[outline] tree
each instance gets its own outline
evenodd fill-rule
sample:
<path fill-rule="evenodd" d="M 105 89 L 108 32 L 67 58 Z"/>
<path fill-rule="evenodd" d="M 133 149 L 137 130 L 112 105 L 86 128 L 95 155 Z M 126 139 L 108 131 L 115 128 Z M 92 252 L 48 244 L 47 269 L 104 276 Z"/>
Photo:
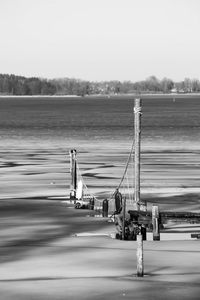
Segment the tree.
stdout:
<path fill-rule="evenodd" d="M 146 81 L 146 90 L 148 91 L 152 91 L 156 92 L 157 91 L 161 91 L 161 88 L 159 80 L 154 76 L 151 76 L 147 78 Z"/>
<path fill-rule="evenodd" d="M 170 90 L 172 90 L 174 86 L 174 82 L 170 79 L 166 78 L 163 78 L 160 83 L 162 92 L 164 93 L 168 93 L 172 91 Z"/>
<path fill-rule="evenodd" d="M 200 90 L 200 81 L 198 79 L 194 79 L 191 81 L 192 91 L 193 92 L 199 92 Z"/>
<path fill-rule="evenodd" d="M 189 78 L 185 78 L 183 82 L 183 88 L 184 92 L 192 92 L 192 83 L 190 79 Z"/>

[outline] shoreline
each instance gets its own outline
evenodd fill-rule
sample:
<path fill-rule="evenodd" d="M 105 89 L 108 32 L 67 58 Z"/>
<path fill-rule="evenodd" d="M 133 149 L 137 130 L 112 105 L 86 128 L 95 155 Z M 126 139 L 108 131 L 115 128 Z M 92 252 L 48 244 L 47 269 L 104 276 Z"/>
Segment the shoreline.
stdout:
<path fill-rule="evenodd" d="M 83 96 L 73 95 L 0 95 L 0 98 L 80 98 Z"/>
<path fill-rule="evenodd" d="M 117 99 L 122 97 L 125 98 L 134 97 L 132 98 L 149 99 L 175 99 L 173 100 L 180 99 L 199 99 L 200 97 L 200 93 L 129 93 L 125 94 L 100 94 L 80 95 L 30 95 L 1 95 L 0 93 L 0 98 L 48 98 L 46 97 L 55 98 L 64 98 L 62 97 L 71 98 L 104 98 L 109 100 L 109 98 L 113 99 L 113 98 Z"/>

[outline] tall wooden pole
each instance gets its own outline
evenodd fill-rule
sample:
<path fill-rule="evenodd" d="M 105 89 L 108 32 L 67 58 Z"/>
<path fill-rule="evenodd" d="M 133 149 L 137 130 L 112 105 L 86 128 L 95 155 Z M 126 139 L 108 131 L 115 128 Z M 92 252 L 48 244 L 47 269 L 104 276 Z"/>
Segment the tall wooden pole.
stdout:
<path fill-rule="evenodd" d="M 134 168 L 135 172 L 134 177 L 135 184 L 134 185 L 135 189 L 134 190 L 134 197 L 135 201 L 136 209 L 139 210 L 140 204 L 140 158 L 141 138 L 141 99 L 137 98 L 135 99 L 134 112 L 134 134 L 135 142 L 134 161 Z"/>
<path fill-rule="evenodd" d="M 76 151 L 77 150 L 74 149 L 70 150 L 70 169 L 71 177 L 70 194 L 70 199 L 76 199 L 76 195 L 77 181 L 76 159 Z"/>

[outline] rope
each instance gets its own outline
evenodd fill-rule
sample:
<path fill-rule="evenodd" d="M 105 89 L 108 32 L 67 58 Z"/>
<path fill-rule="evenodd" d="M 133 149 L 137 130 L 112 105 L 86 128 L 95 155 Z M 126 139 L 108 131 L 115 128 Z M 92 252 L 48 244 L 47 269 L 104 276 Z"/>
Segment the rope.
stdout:
<path fill-rule="evenodd" d="M 116 188 L 115 190 L 120 188 L 123 182 L 126 175 L 130 160 L 132 156 L 134 145 L 135 142 L 133 138 L 133 142 L 131 148 L 126 164 L 125 169 L 119 184 Z M 115 191 L 114 191 L 111 197 L 111 199 L 114 197 Z"/>
<path fill-rule="evenodd" d="M 142 114 L 141 111 L 141 107 L 134 107 L 133 111 L 134 111 L 135 114 L 140 113 L 138 114 Z"/>
<path fill-rule="evenodd" d="M 130 199 L 131 201 L 131 195 L 129 182 L 127 174 L 126 175 L 126 180 L 128 188 L 129 201 Z"/>
<path fill-rule="evenodd" d="M 130 188 L 127 173 L 128 168 L 130 161 L 131 160 L 134 147 L 135 142 L 134 139 L 133 140 L 130 152 L 125 166 L 124 172 L 118 185 L 113 193 L 111 192 L 110 196 L 110 200 L 112 200 L 114 197 L 116 189 L 119 189 L 124 181 L 125 177 L 126 177 L 128 188 L 128 192 L 130 200 L 132 200 L 130 194 Z M 101 202 L 95 195 L 91 193 L 86 184 L 84 180 L 79 167 L 78 162 L 77 163 L 77 173 L 79 176 L 81 180 L 86 191 L 86 194 L 84 191 L 84 194 L 89 196 L 93 198 L 100 204 Z M 134 108 L 134 112 L 136 113 L 141 112 L 141 108 L 137 109 Z M 125 194 L 125 184 L 124 186 L 124 196 Z M 133 162 L 133 159 L 132 160 Z"/>

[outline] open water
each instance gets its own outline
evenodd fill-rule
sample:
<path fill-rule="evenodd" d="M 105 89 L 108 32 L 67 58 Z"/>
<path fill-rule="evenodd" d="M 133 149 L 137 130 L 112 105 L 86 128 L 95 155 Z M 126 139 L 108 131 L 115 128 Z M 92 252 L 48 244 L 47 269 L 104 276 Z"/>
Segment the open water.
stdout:
<path fill-rule="evenodd" d="M 129 97 L 120 98 L 120 97 L 106 98 L 108 97 L 64 98 L 48 97 L 42 98 L 38 97 L 28 98 L 0 98 L 0 139 L 1 143 L 0 148 L 12 149 L 13 148 L 33 148 L 76 147 L 85 148 L 100 144 L 103 148 L 114 147 L 119 144 L 126 147 L 130 145 L 133 138 L 133 112 L 134 100 Z M 200 99 L 170 99 L 160 100 L 162 99 L 150 100 L 143 100 L 142 107 L 142 145 L 144 149 L 149 148 L 179 148 L 184 149 L 200 147 Z"/>
<path fill-rule="evenodd" d="M 94 98 L 90 97 L 80 98 L 32 97 L 26 98 L 15 97 L 17 98 L 0 98 L 0 138 L 1 180 L 0 199 L 13 198 L 59 196 L 68 196 L 70 183 L 69 160 L 68 151 L 73 148 L 77 148 L 79 166 L 86 183 L 94 194 L 106 197 L 113 192 L 122 177 L 126 163 L 134 138 L 134 118 L 133 113 L 134 99 L 127 97 L 98 97 Z M 200 149 L 200 99 L 178 99 L 174 101 L 170 99 L 158 99 L 154 100 L 142 100 L 142 134 L 141 177 L 142 193 L 157 193 L 167 195 L 178 193 L 199 193 L 200 179 L 199 171 Z M 128 181 L 133 183 L 133 165 L 129 165 Z M 200 205 L 194 202 L 195 208 Z"/>

